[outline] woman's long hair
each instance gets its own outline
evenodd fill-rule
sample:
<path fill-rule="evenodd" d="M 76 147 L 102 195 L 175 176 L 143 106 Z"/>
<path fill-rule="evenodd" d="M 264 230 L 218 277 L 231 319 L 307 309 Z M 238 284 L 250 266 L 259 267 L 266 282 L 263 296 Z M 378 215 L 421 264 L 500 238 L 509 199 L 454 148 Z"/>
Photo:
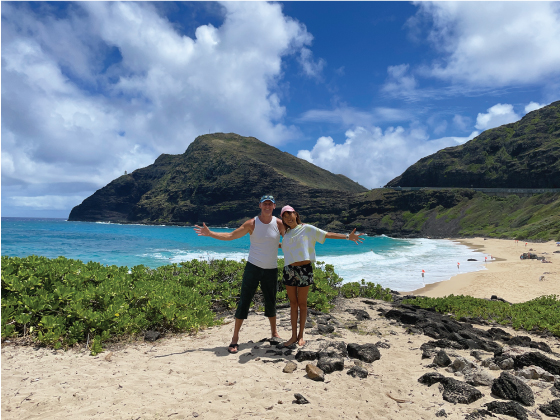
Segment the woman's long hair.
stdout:
<path fill-rule="evenodd" d="M 302 224 L 301 220 L 300 219 L 299 215 L 297 211 L 294 211 L 294 212 L 296 216 L 296 221 L 297 225 Z M 286 234 L 291 228 L 283 221 L 283 219 L 282 217 L 282 222 L 284 226 Z"/>

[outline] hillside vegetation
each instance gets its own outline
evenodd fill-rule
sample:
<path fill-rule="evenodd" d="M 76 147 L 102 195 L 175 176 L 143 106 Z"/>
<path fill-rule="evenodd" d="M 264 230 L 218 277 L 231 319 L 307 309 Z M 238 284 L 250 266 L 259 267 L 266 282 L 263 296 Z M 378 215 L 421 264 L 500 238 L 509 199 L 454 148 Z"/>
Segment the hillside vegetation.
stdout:
<path fill-rule="evenodd" d="M 406 170 L 403 174 L 389 182 L 386 186 L 427 187 L 479 188 L 560 188 L 560 100 L 540 109 L 528 113 L 520 121 L 484 131 L 477 137 L 460 146 L 446 148 L 421 159 Z"/>

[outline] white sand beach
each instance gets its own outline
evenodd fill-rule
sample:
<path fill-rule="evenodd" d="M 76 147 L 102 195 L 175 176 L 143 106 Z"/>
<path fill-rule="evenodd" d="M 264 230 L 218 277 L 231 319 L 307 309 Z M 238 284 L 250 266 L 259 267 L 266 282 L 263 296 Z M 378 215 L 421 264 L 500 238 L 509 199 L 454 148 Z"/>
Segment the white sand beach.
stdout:
<path fill-rule="evenodd" d="M 543 295 L 560 295 L 560 253 L 554 253 L 560 249 L 554 241 L 539 243 L 519 241 L 499 239 L 471 238 L 466 240 L 461 239 L 455 241 L 477 250 L 491 255 L 495 260 L 485 264 L 486 270 L 456 275 L 447 281 L 436 283 L 414 291 L 413 294 L 434 297 L 443 297 L 451 294 L 458 295 L 467 295 L 480 298 L 489 298 L 494 295 L 513 303 L 517 303 L 527 301 Z M 531 252 L 546 258 L 550 263 L 543 263 L 538 260 L 521 260 L 520 255 L 525 252 Z"/>

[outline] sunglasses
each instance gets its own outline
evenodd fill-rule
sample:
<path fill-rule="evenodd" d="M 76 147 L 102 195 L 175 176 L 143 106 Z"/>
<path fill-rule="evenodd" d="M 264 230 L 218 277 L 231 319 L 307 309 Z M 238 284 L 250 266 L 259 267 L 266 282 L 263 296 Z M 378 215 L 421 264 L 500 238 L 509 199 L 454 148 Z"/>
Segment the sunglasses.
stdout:
<path fill-rule="evenodd" d="M 260 201 L 261 203 L 265 201 L 273 201 L 271 202 L 275 203 L 274 198 L 272 195 L 265 195 L 261 197 Z"/>

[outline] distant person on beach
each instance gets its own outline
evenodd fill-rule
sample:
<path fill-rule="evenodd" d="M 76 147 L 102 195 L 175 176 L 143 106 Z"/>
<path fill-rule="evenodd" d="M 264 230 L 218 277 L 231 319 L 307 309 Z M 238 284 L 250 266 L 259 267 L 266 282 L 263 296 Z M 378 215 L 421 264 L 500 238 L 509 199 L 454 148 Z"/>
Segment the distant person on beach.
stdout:
<path fill-rule="evenodd" d="M 339 234 L 324 231 L 311 225 L 302 223 L 298 214 L 290 205 L 282 207 L 281 216 L 285 231 L 281 245 L 284 255 L 283 284 L 285 285 L 290 303 L 290 315 L 292 331 L 292 336 L 283 346 L 288 347 L 296 343 L 302 347 L 305 343 L 303 336 L 307 317 L 307 298 L 310 286 L 314 283 L 312 261 L 315 261 L 315 242 L 324 243 L 325 239 L 342 239 L 351 240 L 358 244 L 363 242 L 363 238 L 355 233 L 356 229 L 349 234 Z M 297 331 L 298 309 L 299 307 L 300 326 L 299 335 Z"/>
<path fill-rule="evenodd" d="M 228 349 L 229 353 L 238 353 L 239 332 L 244 320 L 247 319 L 250 305 L 259 284 L 262 292 L 265 304 L 265 316 L 269 318 L 272 337 L 279 337 L 276 324 L 276 295 L 278 287 L 278 252 L 280 240 L 280 236 L 284 234 L 285 229 L 281 221 L 272 215 L 273 211 L 276 207 L 274 197 L 270 195 L 261 196 L 259 207 L 261 211 L 259 215 L 245 222 L 238 228 L 231 232 L 211 232 L 204 222 L 202 227 L 195 225 L 195 230 L 199 236 L 207 236 L 220 240 L 228 241 L 238 239 L 249 233 L 250 237 L 250 248 L 247 263 L 245 267 L 242 281 L 240 297 L 235 315 L 234 333 Z"/>

